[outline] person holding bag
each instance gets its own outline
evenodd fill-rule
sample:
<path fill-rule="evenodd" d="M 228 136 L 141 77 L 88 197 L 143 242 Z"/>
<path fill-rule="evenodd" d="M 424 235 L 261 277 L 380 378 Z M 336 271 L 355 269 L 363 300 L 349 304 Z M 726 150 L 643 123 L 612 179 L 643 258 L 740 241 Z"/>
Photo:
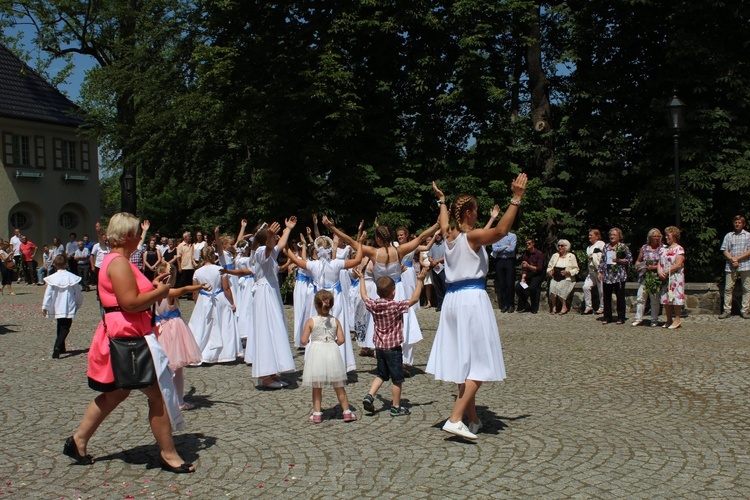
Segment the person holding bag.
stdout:
<path fill-rule="evenodd" d="M 95 461 L 87 452 L 89 440 L 102 422 L 117 406 L 129 396 L 131 388 L 138 388 L 147 396 L 149 404 L 149 422 L 160 451 L 157 462 L 162 469 L 176 473 L 191 473 L 196 469 L 181 459 L 174 446 L 172 430 L 179 430 L 184 427 L 167 358 L 154 336 L 154 324 L 151 309 L 156 302 L 167 297 L 170 289 L 166 274 L 157 276 L 152 284 L 128 259 L 140 241 L 140 230 L 137 218 L 127 213 L 119 213 L 110 218 L 107 235 L 112 251 L 105 256 L 101 266 L 99 287 L 101 303 L 104 311 L 103 318 L 94 336 L 88 357 L 88 380 L 91 388 L 102 393 L 89 404 L 76 433 L 66 441 L 62 452 L 82 465 L 90 465 Z M 130 370 L 118 370 L 126 364 L 118 362 L 124 350 Z M 140 363 L 135 371 L 131 370 L 134 358 Z M 149 349 L 143 351 L 144 338 Z M 130 345 L 123 346 L 123 341 Z"/>

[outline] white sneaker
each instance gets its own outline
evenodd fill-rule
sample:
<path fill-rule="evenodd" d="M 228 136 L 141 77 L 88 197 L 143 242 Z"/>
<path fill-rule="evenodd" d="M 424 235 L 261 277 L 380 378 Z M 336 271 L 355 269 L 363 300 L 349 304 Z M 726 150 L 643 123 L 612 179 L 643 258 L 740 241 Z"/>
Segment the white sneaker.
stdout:
<path fill-rule="evenodd" d="M 468 427 L 469 431 L 474 434 L 478 434 L 479 430 L 483 428 L 483 425 L 481 421 L 476 422 L 478 423 L 469 422 Z"/>
<path fill-rule="evenodd" d="M 448 418 L 442 428 L 445 431 L 463 438 L 473 440 L 477 439 L 477 436 L 471 432 L 469 430 L 462 421 L 457 422 L 453 424 Z"/>

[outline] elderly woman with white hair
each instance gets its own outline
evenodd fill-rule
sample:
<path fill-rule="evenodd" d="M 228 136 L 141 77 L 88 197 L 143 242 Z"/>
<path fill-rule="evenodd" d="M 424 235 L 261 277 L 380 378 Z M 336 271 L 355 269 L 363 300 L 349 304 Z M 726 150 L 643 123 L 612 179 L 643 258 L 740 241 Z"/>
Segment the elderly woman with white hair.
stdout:
<path fill-rule="evenodd" d="M 568 297 L 569 297 L 575 284 L 575 276 L 579 273 L 579 268 L 577 260 L 574 254 L 570 252 L 571 243 L 568 240 L 562 239 L 557 243 L 558 252 L 553 255 L 550 260 L 547 269 L 547 274 L 551 279 L 549 291 L 549 298 L 551 305 L 551 313 L 563 315 L 569 311 Z M 561 302 L 561 307 L 558 311 L 558 298 Z"/>

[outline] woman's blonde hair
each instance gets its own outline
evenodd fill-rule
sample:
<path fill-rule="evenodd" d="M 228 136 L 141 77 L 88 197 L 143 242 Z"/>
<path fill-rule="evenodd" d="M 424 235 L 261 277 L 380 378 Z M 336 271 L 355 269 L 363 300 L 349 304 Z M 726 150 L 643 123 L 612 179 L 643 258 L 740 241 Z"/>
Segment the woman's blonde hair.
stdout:
<path fill-rule="evenodd" d="M 661 231 L 657 228 L 652 228 L 647 234 L 647 243 L 650 238 L 655 236 L 662 237 L 662 235 Z"/>
<path fill-rule="evenodd" d="M 121 247 L 125 242 L 126 238 L 131 237 L 136 237 L 140 229 L 139 219 L 130 213 L 120 212 L 112 216 L 109 222 L 106 232 L 107 239 L 112 247 Z"/>
<path fill-rule="evenodd" d="M 681 230 L 678 228 L 674 226 L 670 226 L 666 228 L 665 229 L 665 233 L 671 236 L 673 240 L 673 241 L 678 243 L 680 242 Z"/>
<path fill-rule="evenodd" d="M 213 246 L 207 244 L 202 250 L 201 254 L 204 261 L 212 264 L 216 264 L 216 252 Z"/>
<path fill-rule="evenodd" d="M 610 234 L 613 232 L 614 232 L 618 235 L 619 241 L 621 244 L 623 241 L 623 233 L 621 229 L 616 227 L 614 227 L 609 230 L 608 234 Z"/>

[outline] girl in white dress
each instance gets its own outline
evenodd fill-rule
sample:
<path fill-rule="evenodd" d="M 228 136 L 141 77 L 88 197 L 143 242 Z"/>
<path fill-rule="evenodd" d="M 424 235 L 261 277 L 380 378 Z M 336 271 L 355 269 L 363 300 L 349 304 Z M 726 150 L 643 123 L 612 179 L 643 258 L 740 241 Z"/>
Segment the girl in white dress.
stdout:
<path fill-rule="evenodd" d="M 285 220 L 285 228 L 280 238 L 277 236 L 281 225 L 276 222 L 257 232 L 254 239 L 255 253 L 255 293 L 253 301 L 253 329 L 255 337 L 253 359 L 252 376 L 258 378 L 259 385 L 268 389 L 279 389 L 288 385 L 279 378 L 280 373 L 294 372 L 295 366 L 288 336 L 285 316 L 278 278 L 278 258 L 280 251 L 286 247 L 290 232 L 296 224 L 296 217 L 292 216 Z"/>
<path fill-rule="evenodd" d="M 314 305 L 318 315 L 307 320 L 304 326 L 301 341 L 303 345 L 307 345 L 303 375 L 302 386 L 312 387 L 313 411 L 309 417 L 309 422 L 318 423 L 322 422 L 322 387 L 333 386 L 343 411 L 343 421 L 348 422 L 357 420 L 357 416 L 350 410 L 347 396 L 344 386 L 347 380 L 347 374 L 337 346 L 344 345 L 345 337 L 341 323 L 330 314 L 335 302 L 334 295 L 327 290 L 321 290 L 314 295 Z"/>
<path fill-rule="evenodd" d="M 443 430 L 464 438 L 476 439 L 476 434 L 482 426 L 476 411 L 475 400 L 476 394 L 483 381 L 499 381 L 505 379 L 505 371 L 497 324 L 491 303 L 485 289 L 485 280 L 488 269 L 488 257 L 484 247 L 497 241 L 510 231 L 527 184 L 527 174 L 520 174 L 512 183 L 513 200 L 496 227 L 486 229 L 476 228 L 478 209 L 475 197 L 461 194 L 453 203 L 450 213 L 445 205 L 445 197 L 433 181 L 433 187 L 440 206 L 440 227 L 446 235 L 445 265 L 446 281 L 448 285 L 442 308 L 440 320 L 426 369 L 428 373 L 434 374 L 436 380 L 450 381 L 459 384 L 458 395 L 449 419 L 444 423 Z M 469 422 L 468 429 L 462 420 L 465 413 Z M 455 226 L 451 228 L 450 219 L 454 222 Z"/>
<path fill-rule="evenodd" d="M 202 290 L 193 292 L 193 297 L 195 305 L 189 322 L 189 326 L 202 353 L 202 362 L 211 363 L 234 362 L 241 351 L 241 346 L 236 328 L 234 296 L 229 285 L 228 277 L 220 273 L 221 267 L 216 264 L 216 256 L 214 247 L 207 245 L 203 250 L 204 265 L 193 274 L 193 285 L 207 285 L 211 287 L 211 291 Z"/>
<path fill-rule="evenodd" d="M 235 261 L 235 269 L 222 268 L 220 272 L 237 278 L 238 282 L 237 286 L 236 309 L 235 315 L 237 320 L 237 329 L 240 339 L 245 339 L 245 349 L 244 358 L 246 363 L 252 364 L 254 340 L 252 317 L 253 309 L 253 291 L 255 282 L 254 275 L 254 252 L 250 244 L 243 240 L 236 246 L 240 251 L 240 255 Z"/>
<path fill-rule="evenodd" d="M 328 290 L 334 295 L 334 305 L 332 311 L 333 316 L 337 318 L 346 334 L 345 341 L 340 347 L 341 356 L 347 372 L 353 371 L 357 368 L 348 327 L 348 315 L 346 311 L 346 298 L 348 294 L 343 294 L 340 279 L 340 272 L 345 269 L 350 269 L 360 263 L 362 259 L 362 253 L 358 251 L 357 257 L 343 261 L 331 258 L 332 251 L 335 245 L 330 238 L 323 236 L 315 239 L 315 246 L 318 260 L 312 261 L 304 261 L 295 256 L 292 252 L 287 251 L 287 256 L 299 267 L 307 270 L 313 279 L 316 290 Z M 358 248 L 364 237 L 364 233 L 359 236 L 361 241 L 354 242 L 355 248 Z"/>
<path fill-rule="evenodd" d="M 296 280 L 293 295 L 294 321 L 294 343 L 295 347 L 302 348 L 301 337 L 303 329 L 307 320 L 313 316 L 314 307 L 313 302 L 315 293 L 313 279 L 309 272 L 304 268 L 297 266 L 296 271 Z M 300 246 L 294 250 L 296 256 L 304 261 L 308 261 L 307 254 L 307 246 L 304 242 L 304 236 L 300 233 Z"/>
<path fill-rule="evenodd" d="M 156 265 L 156 274 L 161 275 L 168 272 L 170 289 L 168 296 L 158 302 L 155 306 L 155 318 L 157 339 L 162 347 L 169 360 L 169 368 L 175 372 L 173 378 L 179 406 L 182 411 L 193 409 L 196 405 L 184 401 L 184 380 L 183 367 L 201 362 L 202 354 L 193 334 L 181 316 L 178 299 L 185 294 L 203 290 L 210 292 L 212 288 L 207 284 L 191 285 L 174 289 L 177 273 L 176 267 L 163 263 Z"/>
<path fill-rule="evenodd" d="M 434 233 L 439 227 L 437 223 L 420 234 L 417 238 L 396 247 L 392 246 L 392 239 L 390 231 L 387 226 L 376 226 L 376 242 L 381 248 L 376 248 L 362 244 L 362 255 L 373 261 L 373 272 L 375 281 L 382 276 L 390 276 L 396 284 L 396 295 L 394 300 L 408 300 L 411 296 L 406 294 L 406 288 L 401 279 L 401 259 L 406 255 L 414 251 L 426 237 Z M 405 365 L 413 365 L 414 359 L 414 345 L 422 339 L 422 333 L 416 317 L 415 311 L 412 307 L 404 316 L 404 329 L 403 360 Z M 351 244 L 353 240 L 339 229 L 335 227 L 332 221 L 324 216 L 322 221 L 334 234 Z"/>

